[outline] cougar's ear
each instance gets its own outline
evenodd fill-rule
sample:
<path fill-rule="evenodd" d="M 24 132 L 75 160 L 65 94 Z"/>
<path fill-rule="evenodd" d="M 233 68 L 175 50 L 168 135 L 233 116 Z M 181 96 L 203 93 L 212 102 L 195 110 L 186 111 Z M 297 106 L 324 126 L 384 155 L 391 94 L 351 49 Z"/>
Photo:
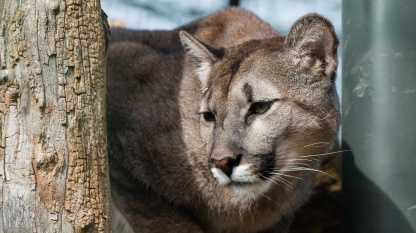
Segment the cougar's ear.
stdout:
<path fill-rule="evenodd" d="M 338 64 L 337 49 L 339 42 L 332 24 L 329 20 L 322 16 L 317 14 L 309 14 L 302 17 L 293 24 L 289 31 L 284 44 L 284 48 L 290 52 L 293 62 L 301 68 L 309 67 L 314 72 L 318 72 L 323 73 L 327 77 L 333 78 Z"/>
<path fill-rule="evenodd" d="M 209 74 L 214 64 L 219 60 L 222 55 L 222 50 L 214 49 L 195 38 L 191 35 L 184 31 L 179 32 L 181 42 L 187 53 L 192 60 L 196 64 L 197 68 L 196 72 L 198 76 L 201 83 L 202 90 L 207 87 Z"/>

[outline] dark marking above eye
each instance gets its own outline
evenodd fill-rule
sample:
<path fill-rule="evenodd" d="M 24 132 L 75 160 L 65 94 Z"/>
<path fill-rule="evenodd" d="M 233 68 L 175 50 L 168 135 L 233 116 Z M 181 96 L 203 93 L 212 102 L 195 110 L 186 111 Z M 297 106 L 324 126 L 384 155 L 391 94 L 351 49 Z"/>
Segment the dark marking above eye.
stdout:
<path fill-rule="evenodd" d="M 245 83 L 243 87 L 243 91 L 248 101 L 249 102 L 253 102 L 253 90 L 251 86 L 247 83 Z"/>
<path fill-rule="evenodd" d="M 212 92 L 214 91 L 210 90 L 209 90 L 207 98 L 207 104 L 208 106 L 211 100 L 213 92 L 212 94 Z"/>

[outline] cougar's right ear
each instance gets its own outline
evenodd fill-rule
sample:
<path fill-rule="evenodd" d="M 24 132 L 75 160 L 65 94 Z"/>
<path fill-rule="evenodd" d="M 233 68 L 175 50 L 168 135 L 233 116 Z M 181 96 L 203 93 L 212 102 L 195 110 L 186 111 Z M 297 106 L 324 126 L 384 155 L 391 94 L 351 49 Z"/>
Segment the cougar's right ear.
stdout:
<path fill-rule="evenodd" d="M 201 83 L 201 89 L 203 90 L 207 87 L 209 74 L 213 66 L 216 62 L 220 60 L 220 59 L 223 54 L 222 50 L 214 49 L 195 38 L 188 33 L 184 31 L 180 31 L 179 33 L 182 44 L 190 58 L 191 58 L 198 68 L 197 68 L 196 72 L 198 76 Z"/>
<path fill-rule="evenodd" d="M 292 60 L 300 67 L 309 67 L 316 71 L 323 71 L 323 74 L 328 77 L 334 78 L 338 63 L 337 53 L 337 49 L 339 42 L 333 26 L 331 22 L 323 16 L 316 14 L 309 14 L 302 17 L 293 24 L 289 31 L 285 41 L 284 48 L 292 53 Z"/>

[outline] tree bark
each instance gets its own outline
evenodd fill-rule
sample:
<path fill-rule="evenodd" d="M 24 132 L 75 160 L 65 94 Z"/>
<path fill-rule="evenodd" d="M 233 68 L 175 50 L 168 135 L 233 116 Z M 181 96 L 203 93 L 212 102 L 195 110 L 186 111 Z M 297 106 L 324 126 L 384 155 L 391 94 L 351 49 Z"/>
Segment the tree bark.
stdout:
<path fill-rule="evenodd" d="M 107 165 L 105 103 L 105 73 L 106 29 L 103 25 L 99 0 L 0 0 L 0 181 L 0 232 L 111 232 L 111 214 L 109 182 Z"/>

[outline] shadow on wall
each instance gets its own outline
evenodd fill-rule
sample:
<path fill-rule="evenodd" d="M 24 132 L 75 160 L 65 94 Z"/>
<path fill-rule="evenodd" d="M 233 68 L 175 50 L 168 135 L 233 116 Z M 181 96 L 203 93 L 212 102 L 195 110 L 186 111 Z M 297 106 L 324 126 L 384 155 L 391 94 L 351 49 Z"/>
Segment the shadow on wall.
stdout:
<path fill-rule="evenodd" d="M 415 233 L 403 214 L 393 202 L 380 188 L 358 169 L 355 161 L 355 157 L 349 145 L 343 140 L 342 149 L 350 151 L 343 153 L 342 167 L 343 187 L 343 224 L 342 228 L 344 233 Z"/>

